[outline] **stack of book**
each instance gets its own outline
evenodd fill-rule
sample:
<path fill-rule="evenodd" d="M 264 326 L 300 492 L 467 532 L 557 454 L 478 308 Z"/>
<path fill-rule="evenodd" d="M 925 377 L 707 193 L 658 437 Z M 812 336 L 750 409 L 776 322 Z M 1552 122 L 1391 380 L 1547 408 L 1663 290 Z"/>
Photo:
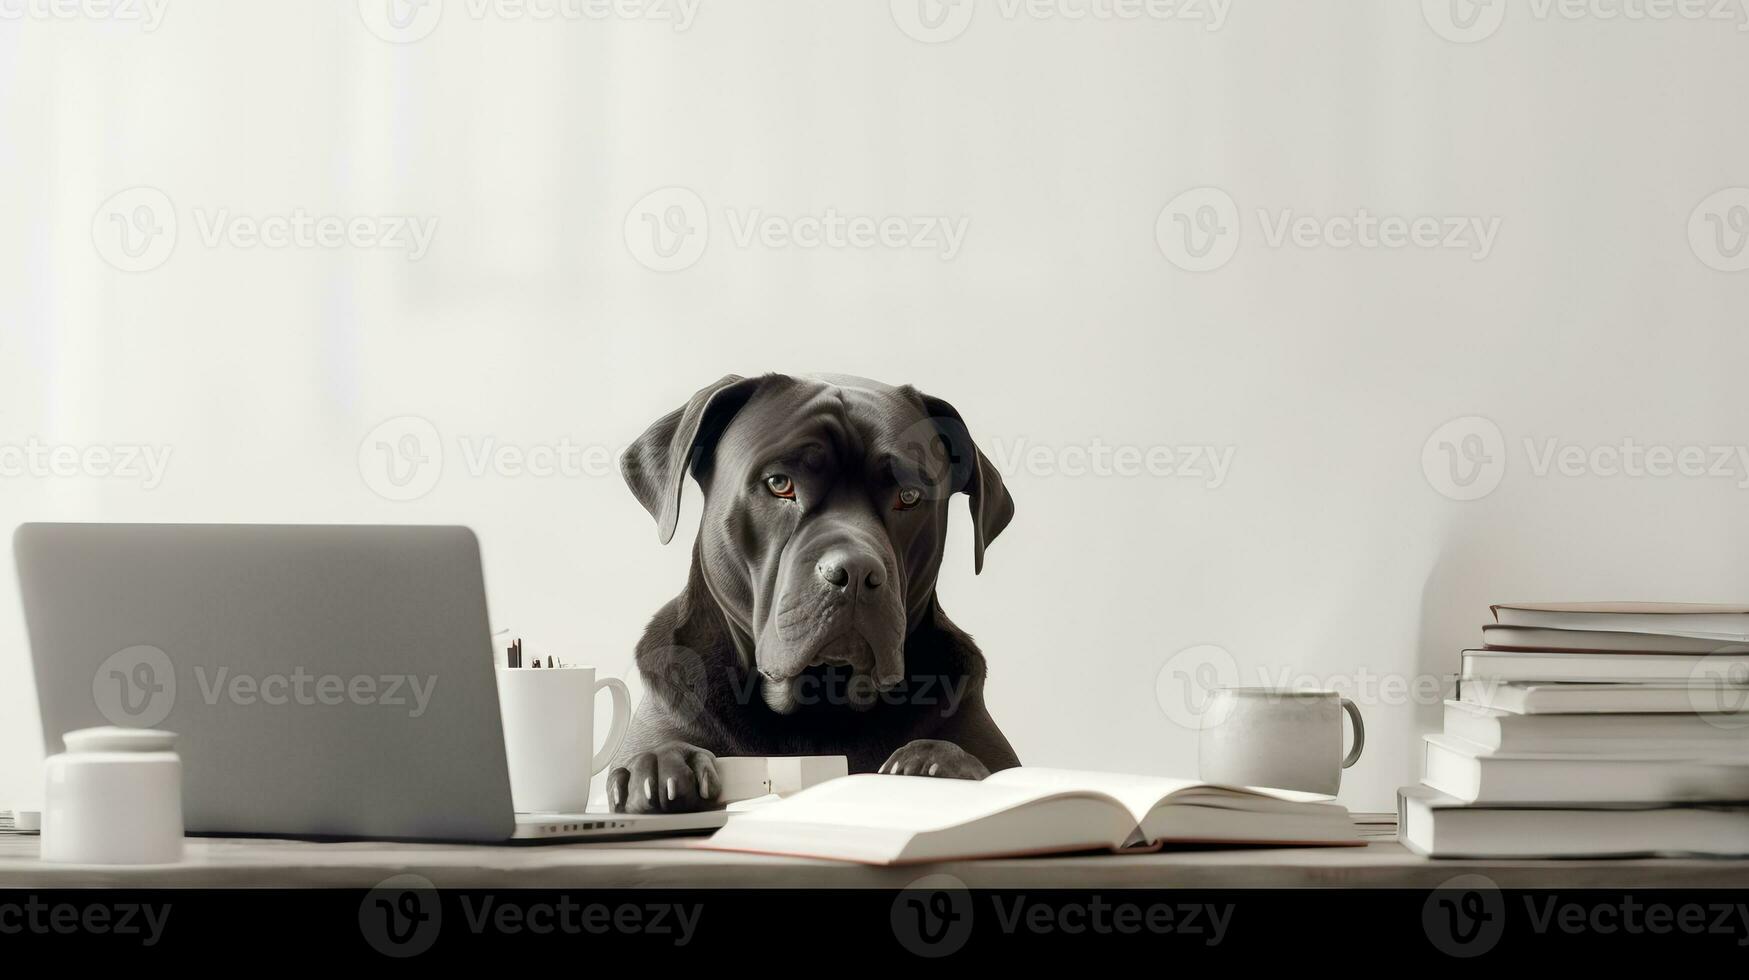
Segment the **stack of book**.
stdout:
<path fill-rule="evenodd" d="M 1558 857 L 1696 854 L 1749 855 L 1749 609 L 1691 603 L 1498 604 L 1483 631 L 1484 647 L 1464 651 L 1454 699 L 1445 702 L 1443 732 L 1426 736 L 1422 785 L 1399 791 L 1399 834 L 1407 847 L 1435 857 Z"/>

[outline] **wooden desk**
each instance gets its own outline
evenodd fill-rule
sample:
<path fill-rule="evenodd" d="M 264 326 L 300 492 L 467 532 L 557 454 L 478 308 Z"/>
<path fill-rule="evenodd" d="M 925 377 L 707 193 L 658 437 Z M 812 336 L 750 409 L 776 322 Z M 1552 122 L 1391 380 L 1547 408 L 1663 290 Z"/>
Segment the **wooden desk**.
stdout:
<path fill-rule="evenodd" d="M 902 888 L 924 873 L 950 872 L 971 887 L 1018 888 L 1433 887 L 1461 873 L 1483 873 L 1502 887 L 1547 888 L 1621 887 L 1749 888 L 1749 860 L 1659 859 L 1592 861 L 1433 861 L 1410 853 L 1395 841 L 1394 815 L 1362 813 L 1355 818 L 1370 843 L 1362 848 L 1245 849 L 1174 851 L 1131 856 L 1096 855 L 961 862 L 911 868 L 873 868 L 845 863 L 700 851 L 683 839 L 538 846 L 501 846 L 380 843 L 317 843 L 279 840 L 190 838 L 184 863 L 173 866 L 122 868 L 52 865 L 39 861 L 37 837 L 0 835 L 0 888 L 113 887 L 302 887 L 371 888 L 390 875 L 413 871 L 442 887 L 473 888 L 785 887 L 798 888 Z"/>

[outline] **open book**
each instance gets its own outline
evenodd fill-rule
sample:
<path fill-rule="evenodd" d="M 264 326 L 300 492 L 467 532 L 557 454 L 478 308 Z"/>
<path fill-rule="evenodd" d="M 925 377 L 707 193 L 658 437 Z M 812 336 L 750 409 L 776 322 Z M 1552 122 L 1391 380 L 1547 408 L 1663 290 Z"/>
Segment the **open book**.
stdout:
<path fill-rule="evenodd" d="M 814 857 L 882 865 L 1075 851 L 1149 849 L 1166 842 L 1298 845 L 1362 845 L 1346 809 L 1321 795 L 1284 790 L 1219 786 L 1187 780 L 1099 772 L 1020 767 L 999 772 L 982 781 L 862 774 L 836 779 L 738 816 L 699 848 Z"/>

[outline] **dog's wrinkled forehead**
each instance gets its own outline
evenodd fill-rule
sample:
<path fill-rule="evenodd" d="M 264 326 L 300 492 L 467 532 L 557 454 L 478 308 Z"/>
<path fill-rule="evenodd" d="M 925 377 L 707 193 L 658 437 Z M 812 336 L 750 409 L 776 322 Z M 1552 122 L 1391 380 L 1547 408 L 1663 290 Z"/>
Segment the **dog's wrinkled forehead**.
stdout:
<path fill-rule="evenodd" d="M 805 466 L 812 451 L 819 469 L 835 468 L 834 484 L 857 478 L 871 486 L 902 486 L 913 500 L 918 493 L 941 507 L 951 494 L 965 493 L 973 521 L 974 569 L 982 571 L 985 548 L 1010 523 L 1015 507 L 1001 473 L 978 448 L 958 410 L 945 400 L 900 387 L 844 376 L 794 377 L 770 373 L 756 378 L 726 375 L 650 425 L 621 455 L 620 468 L 629 488 L 656 523 L 658 541 L 669 543 L 677 527 L 684 480 L 689 471 L 703 487 L 758 478 L 747 470 L 799 457 Z M 744 500 L 744 494 L 712 494 L 717 501 Z M 764 478 L 796 475 L 774 467 Z"/>
<path fill-rule="evenodd" d="M 740 480 L 776 458 L 795 458 L 809 469 L 850 472 L 896 466 L 922 481 L 935 485 L 947 479 L 946 464 L 930 449 L 937 442 L 937 430 L 920 395 L 913 389 L 840 376 L 797 378 L 763 386 L 733 418 L 721 436 L 715 471 L 719 479 Z"/>

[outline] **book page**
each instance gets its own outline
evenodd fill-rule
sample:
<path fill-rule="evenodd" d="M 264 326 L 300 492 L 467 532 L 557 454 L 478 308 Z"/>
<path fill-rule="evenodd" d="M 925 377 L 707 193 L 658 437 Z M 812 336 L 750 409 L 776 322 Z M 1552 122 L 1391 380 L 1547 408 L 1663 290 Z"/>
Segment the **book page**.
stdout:
<path fill-rule="evenodd" d="M 984 783 L 1027 788 L 1037 792 L 1099 792 L 1111 796 L 1122 804 L 1138 824 L 1164 799 L 1179 791 L 1195 788 L 1203 785 L 1193 780 L 1119 773 L 1022 766 L 993 773 Z"/>
<path fill-rule="evenodd" d="M 1033 794 L 969 781 L 868 775 L 846 777 L 736 817 L 705 841 L 692 845 L 703 849 L 789 855 L 887 865 L 933 861 L 1114 849 L 1139 839 L 1138 827 L 1124 808 L 1108 796 L 1093 793 Z M 1020 803 L 990 812 L 991 806 L 972 808 L 950 804 L 947 814 L 927 809 L 922 803 L 969 799 L 967 791 Z M 898 812 L 868 812 L 859 802 L 894 788 L 911 803 Z M 864 781 L 850 793 L 837 789 L 799 807 L 794 805 L 803 796 L 850 780 Z"/>
<path fill-rule="evenodd" d="M 1103 795 L 1083 787 L 1058 787 L 966 780 L 862 774 L 838 778 L 736 817 L 735 823 L 803 823 L 923 833 L 958 826 L 1033 802 L 1068 792 L 1084 795 Z"/>
<path fill-rule="evenodd" d="M 1749 614 L 1749 607 L 1725 604 L 1633 601 L 1616 601 L 1610 602 L 1538 603 L 1495 603 L 1490 609 L 1512 609 L 1543 612 L 1602 613 L 1609 614 L 1700 615 L 1715 614 L 1736 615 Z"/>
<path fill-rule="evenodd" d="M 1331 798 L 1325 795 L 1271 788 L 1226 786 L 1185 779 L 1098 771 L 1057 769 L 1044 767 L 1018 767 L 993 774 L 986 781 L 1059 792 L 1076 791 L 1094 791 L 1109 795 L 1123 804 L 1139 825 L 1144 822 L 1151 811 L 1169 799 L 1198 805 L 1264 811 L 1292 811 L 1294 807 L 1280 804 L 1328 803 Z"/>

